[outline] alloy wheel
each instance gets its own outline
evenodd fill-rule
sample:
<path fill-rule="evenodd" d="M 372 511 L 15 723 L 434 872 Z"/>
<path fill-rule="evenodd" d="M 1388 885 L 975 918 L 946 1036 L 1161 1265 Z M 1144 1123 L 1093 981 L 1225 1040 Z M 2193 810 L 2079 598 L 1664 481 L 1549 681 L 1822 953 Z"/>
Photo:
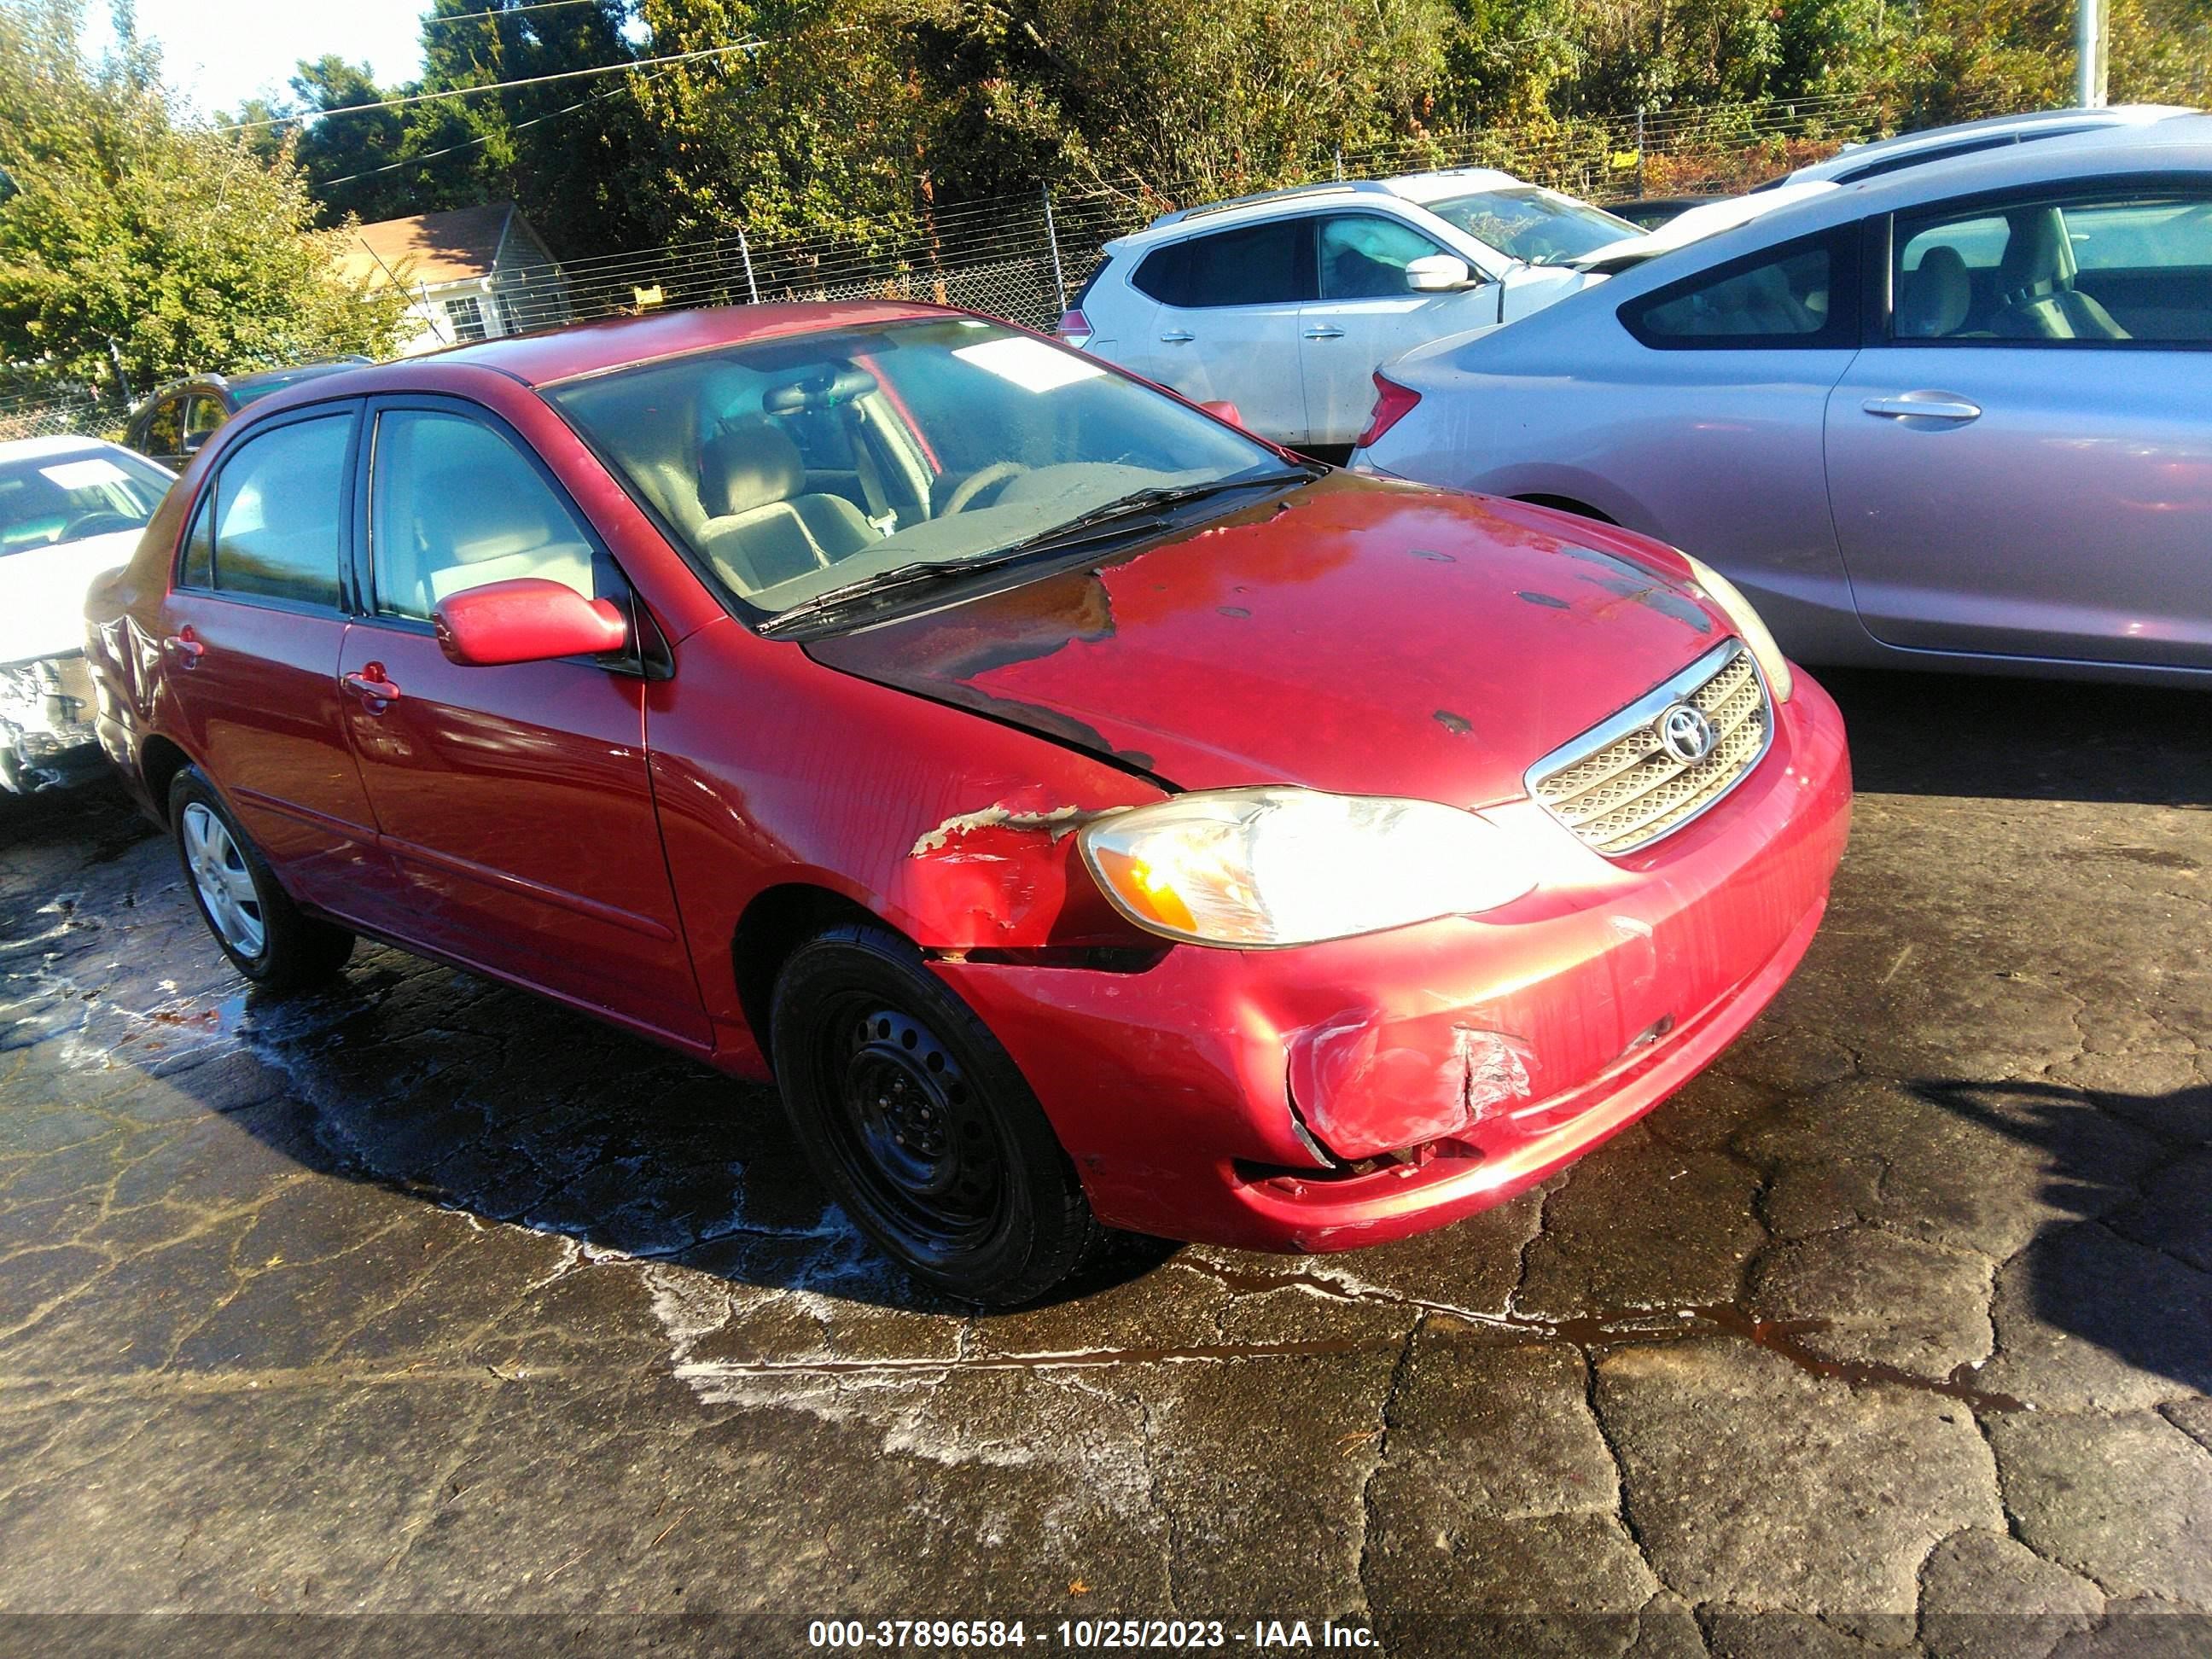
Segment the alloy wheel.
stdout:
<path fill-rule="evenodd" d="M 258 958 L 266 945 L 267 929 L 261 901 L 240 847 L 220 817 L 201 801 L 187 804 L 179 822 L 185 858 L 204 910 L 222 943 L 244 957 Z"/>

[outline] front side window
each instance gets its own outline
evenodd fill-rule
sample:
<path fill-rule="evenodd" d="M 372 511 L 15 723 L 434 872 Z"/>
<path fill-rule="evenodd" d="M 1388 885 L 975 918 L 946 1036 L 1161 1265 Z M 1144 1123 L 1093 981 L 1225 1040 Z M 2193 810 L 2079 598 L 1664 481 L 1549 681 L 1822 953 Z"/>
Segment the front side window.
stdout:
<path fill-rule="evenodd" d="M 1371 214 L 1334 216 L 1321 222 L 1318 258 L 1321 295 L 1325 300 L 1407 296 L 1409 293 L 1405 271 L 1412 261 L 1449 252 L 1430 238 L 1398 222 Z"/>
<path fill-rule="evenodd" d="M 512 443 L 479 421 L 444 411 L 386 410 L 377 418 L 370 511 L 370 540 L 374 609 L 381 615 L 428 621 L 440 601 L 457 592 L 523 576 L 553 580 L 589 599 L 611 596 L 617 580 L 568 505 Z"/>
<path fill-rule="evenodd" d="M 1155 250 L 1144 259 L 1133 280 L 1140 290 L 1170 305 L 1188 308 L 1297 303 L 1314 297 L 1312 220 L 1301 216 L 1200 235 Z"/>
<path fill-rule="evenodd" d="M 227 417 L 226 410 L 219 399 L 203 394 L 193 397 L 187 407 L 184 425 L 184 433 L 186 438 L 198 437 L 203 438 L 220 427 Z"/>
<path fill-rule="evenodd" d="M 1474 192 L 1421 204 L 1425 209 L 1462 232 L 1515 259 L 1534 264 L 1558 264 L 1640 233 L 1638 227 L 1590 204 L 1536 185 L 1516 185 Z"/>
<path fill-rule="evenodd" d="M 2212 343 L 2212 194 L 2152 189 L 2059 201 L 2021 202 L 1899 219 L 1896 229 L 1891 337 L 1899 341 L 2004 342 L 2081 346 L 2130 343 L 2182 346 Z"/>
<path fill-rule="evenodd" d="M 1073 351 L 983 320 L 929 319 L 730 346 L 550 388 L 546 395 L 725 588 L 753 612 L 778 613 L 835 589 L 917 564 L 949 566 L 1014 550 L 1079 518 L 1159 492 L 1282 477 L 1287 465 L 1278 453 L 1175 400 Z M 863 467 L 830 465 L 850 455 L 870 458 Z"/>
<path fill-rule="evenodd" d="M 340 601 L 339 575 L 353 417 L 343 413 L 290 422 L 249 437 L 226 459 L 215 483 L 210 581 L 218 592 L 334 608 Z"/>
<path fill-rule="evenodd" d="M 0 556 L 144 527 L 172 481 L 157 469 L 120 449 L 86 445 L 76 447 L 46 449 L 0 463 Z"/>
<path fill-rule="evenodd" d="M 1830 347 L 1855 343 L 1856 319 L 1849 235 L 1829 234 L 1754 255 L 1668 286 L 1625 305 L 1620 313 L 1626 325 L 1644 345 L 1661 349 L 1757 349 Z"/>

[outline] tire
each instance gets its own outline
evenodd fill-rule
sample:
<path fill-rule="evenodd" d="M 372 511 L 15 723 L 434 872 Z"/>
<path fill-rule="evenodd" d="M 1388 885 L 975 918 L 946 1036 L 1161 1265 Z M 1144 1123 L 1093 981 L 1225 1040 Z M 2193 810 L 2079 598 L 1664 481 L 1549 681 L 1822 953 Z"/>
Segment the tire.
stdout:
<path fill-rule="evenodd" d="M 964 1300 L 1000 1307 L 1036 1300 L 1090 1261 L 1106 1237 L 1085 1200 L 1074 1169 L 1018 1069 L 976 1015 L 928 971 L 912 945 L 881 927 L 858 922 L 836 926 L 799 946 L 781 967 L 769 1019 L 775 1067 L 795 1135 L 817 1174 L 850 1218 L 919 1279 Z"/>
<path fill-rule="evenodd" d="M 306 915 L 287 895 L 260 854 L 198 769 L 187 766 L 173 779 L 168 799 L 168 819 L 187 886 L 212 937 L 238 971 L 258 987 L 277 994 L 301 990 L 328 982 L 341 972 L 355 946 L 351 932 Z"/>

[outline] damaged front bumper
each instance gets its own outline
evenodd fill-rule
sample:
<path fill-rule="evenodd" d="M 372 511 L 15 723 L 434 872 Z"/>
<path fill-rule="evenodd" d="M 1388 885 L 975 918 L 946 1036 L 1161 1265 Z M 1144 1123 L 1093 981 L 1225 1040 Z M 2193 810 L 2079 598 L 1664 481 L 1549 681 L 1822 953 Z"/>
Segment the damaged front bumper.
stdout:
<path fill-rule="evenodd" d="M 94 690 L 87 661 L 80 652 L 0 666 L 0 791 L 27 793 L 67 781 L 71 772 L 97 752 Z"/>
<path fill-rule="evenodd" d="M 1850 781 L 1841 719 L 1820 688 L 1802 677 L 1768 754 L 1719 808 L 1628 859 L 1608 860 L 1546 828 L 1532 803 L 1487 811 L 1553 848 L 1553 866 L 1534 894 L 1498 911 L 1295 950 L 1257 953 L 1178 946 L 1142 971 L 1118 973 L 1008 963 L 941 961 L 936 969 L 977 1010 L 1021 1066 L 1078 1167 L 1100 1218 L 1114 1225 L 1187 1240 L 1298 1252 L 1349 1249 L 1422 1231 L 1512 1198 L 1652 1108 L 1709 1063 L 1779 989 L 1814 937 L 1848 830 Z"/>

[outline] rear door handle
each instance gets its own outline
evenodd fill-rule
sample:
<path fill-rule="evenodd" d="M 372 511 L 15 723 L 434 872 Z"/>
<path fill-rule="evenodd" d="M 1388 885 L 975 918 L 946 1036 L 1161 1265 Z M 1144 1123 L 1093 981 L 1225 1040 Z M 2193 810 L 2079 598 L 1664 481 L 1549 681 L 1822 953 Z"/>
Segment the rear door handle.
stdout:
<path fill-rule="evenodd" d="M 358 672 L 349 672 L 341 676 L 342 684 L 362 698 L 371 714 L 381 714 L 388 705 L 401 696 L 401 689 L 386 678 L 384 665 L 373 661 Z"/>
<path fill-rule="evenodd" d="M 1161 334 L 1159 337 L 1163 343 L 1190 343 L 1195 337 L 1188 331 L 1175 331 Z"/>
<path fill-rule="evenodd" d="M 1869 414 L 1890 418 L 1928 418 L 1960 422 L 1972 422 L 1983 413 L 1980 406 L 1964 399 L 1932 393 L 1918 393 L 1891 398 L 1868 398 L 1862 406 Z"/>
<path fill-rule="evenodd" d="M 198 639 L 192 629 L 188 626 L 176 634 L 164 638 L 161 642 L 164 653 L 179 659 L 179 667 L 188 670 L 196 666 L 205 651 L 204 644 Z"/>
<path fill-rule="evenodd" d="M 1304 337 L 1310 340 L 1334 339 L 1342 337 L 1344 331 L 1336 327 L 1324 325 L 1308 329 L 1304 331 Z"/>

